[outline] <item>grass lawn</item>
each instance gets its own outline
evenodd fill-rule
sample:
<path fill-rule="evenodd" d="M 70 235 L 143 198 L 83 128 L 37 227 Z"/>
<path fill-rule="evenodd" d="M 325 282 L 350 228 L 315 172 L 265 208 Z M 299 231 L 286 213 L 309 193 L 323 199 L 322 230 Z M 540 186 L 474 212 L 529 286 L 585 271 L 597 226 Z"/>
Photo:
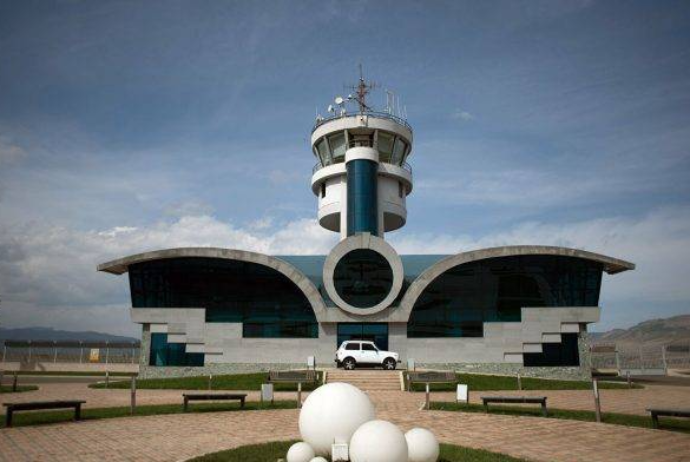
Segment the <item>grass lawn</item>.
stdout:
<path fill-rule="evenodd" d="M 651 417 L 647 416 L 612 413 L 602 413 L 602 423 L 644 428 L 652 428 Z M 489 405 L 489 414 L 542 417 L 541 407 L 537 405 L 528 407 Z M 548 418 L 576 420 L 593 422 L 596 420 L 594 411 L 583 411 L 548 408 Z M 431 409 L 447 411 L 472 412 L 485 412 L 482 404 L 467 404 L 448 402 L 431 402 Z M 660 420 L 660 429 L 690 433 L 690 420 L 684 419 L 662 418 Z"/>
<path fill-rule="evenodd" d="M 16 393 L 22 392 L 33 391 L 38 390 L 38 386 L 28 385 L 18 385 L 17 387 L 17 391 L 13 392 L 11 384 L 7 386 L 5 385 L 2 386 L 0 386 L 0 393 Z"/>
<path fill-rule="evenodd" d="M 275 401 L 274 403 L 246 402 L 244 408 L 240 408 L 240 404 L 235 402 L 190 403 L 188 413 L 201 412 L 240 411 L 279 409 L 294 409 L 298 407 L 296 401 L 289 401 Z M 16 412 L 13 417 L 13 427 L 48 424 L 73 420 L 74 413 L 72 410 L 58 411 Z M 111 407 L 105 408 L 82 409 L 81 416 L 83 420 L 107 419 L 130 416 L 130 407 Z M 135 416 L 145 416 L 183 413 L 182 404 L 172 404 L 137 406 Z M 0 428 L 4 427 L 4 417 L 0 424 Z"/>
<path fill-rule="evenodd" d="M 456 374 L 459 383 L 468 385 L 470 390 L 479 391 L 518 390 L 517 377 L 508 376 L 467 374 Z M 568 390 L 591 389 L 593 384 L 589 381 L 558 380 L 523 377 L 521 380 L 523 390 Z M 619 383 L 605 382 L 599 381 L 599 389 L 628 389 L 627 384 Z M 431 391 L 455 391 L 457 385 L 448 383 L 449 384 L 430 384 Z M 426 385 L 415 383 L 412 387 L 412 391 L 424 391 Z M 643 388 L 639 385 L 633 385 L 634 388 Z"/>
<path fill-rule="evenodd" d="M 285 442 L 276 442 L 246 446 L 210 454 L 192 459 L 188 462 L 270 462 L 285 458 L 287 451 L 294 441 L 289 441 Z M 487 451 L 467 448 L 446 444 L 442 444 L 439 462 L 527 462 L 523 459 L 519 459 Z"/>
<path fill-rule="evenodd" d="M 261 390 L 261 383 L 267 383 L 268 373 L 251 373 L 249 374 L 214 375 L 212 379 L 212 390 Z M 209 376 L 192 377 L 157 379 L 142 379 L 137 381 L 137 389 L 168 389 L 191 390 L 204 390 L 208 389 Z M 298 387 L 294 384 L 283 383 L 279 383 L 274 386 L 274 391 L 296 391 Z M 126 381 L 111 381 L 108 388 L 131 388 L 130 380 Z M 321 384 L 322 372 L 317 372 L 318 379 L 316 384 L 304 384 L 302 388 L 305 391 L 313 390 Z M 93 388 L 106 388 L 103 383 L 89 385 Z"/>

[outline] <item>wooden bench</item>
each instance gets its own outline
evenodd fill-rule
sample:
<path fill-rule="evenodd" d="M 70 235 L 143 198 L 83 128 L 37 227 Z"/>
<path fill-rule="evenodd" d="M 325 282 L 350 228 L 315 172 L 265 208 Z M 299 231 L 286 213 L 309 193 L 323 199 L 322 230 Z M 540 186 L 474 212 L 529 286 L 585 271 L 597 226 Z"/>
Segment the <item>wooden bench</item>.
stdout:
<path fill-rule="evenodd" d="M 494 396 L 490 397 L 481 397 L 482 402 L 486 412 L 489 412 L 488 403 L 500 403 L 523 404 L 540 404 L 541 406 L 542 412 L 545 417 L 548 416 L 546 404 L 547 397 L 539 397 L 517 396 Z"/>
<path fill-rule="evenodd" d="M 655 429 L 659 428 L 659 416 L 678 417 L 690 418 L 690 409 L 681 409 L 659 408 L 648 408 L 647 411 L 651 413 L 652 423 Z"/>
<path fill-rule="evenodd" d="M 317 375 L 315 370 L 290 370 L 286 371 L 269 371 L 268 378 L 269 383 L 297 383 L 297 396 L 298 406 L 301 407 L 302 401 L 301 396 L 303 383 L 315 383 L 317 379 Z"/>
<path fill-rule="evenodd" d="M 79 400 L 61 400 L 59 401 L 39 401 L 16 403 L 4 403 L 3 406 L 6 407 L 6 427 L 12 427 L 13 413 L 19 411 L 28 411 L 54 409 L 62 409 L 73 408 L 75 413 L 74 416 L 74 420 L 77 421 L 81 419 L 81 405 L 87 401 Z"/>
<path fill-rule="evenodd" d="M 422 383 L 426 384 L 439 383 L 457 383 L 457 375 L 451 371 L 423 371 L 419 372 L 408 372 L 407 377 L 408 387 L 408 391 L 411 391 L 411 385 L 415 383 Z"/>
<path fill-rule="evenodd" d="M 183 393 L 183 408 L 184 412 L 188 412 L 188 405 L 189 401 L 206 401 L 229 400 L 233 400 L 240 401 L 240 407 L 244 408 L 246 398 L 248 394 L 236 393 Z"/>

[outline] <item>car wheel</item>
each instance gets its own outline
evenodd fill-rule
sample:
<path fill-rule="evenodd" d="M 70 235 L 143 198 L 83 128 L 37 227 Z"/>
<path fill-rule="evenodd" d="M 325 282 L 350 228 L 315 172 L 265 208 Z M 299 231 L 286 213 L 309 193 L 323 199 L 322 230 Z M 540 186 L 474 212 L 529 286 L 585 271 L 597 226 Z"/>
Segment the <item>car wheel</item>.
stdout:
<path fill-rule="evenodd" d="M 353 358 L 349 357 L 344 359 L 342 363 L 343 365 L 343 369 L 348 370 L 354 370 L 356 366 L 356 362 Z"/>
<path fill-rule="evenodd" d="M 386 358 L 383 363 L 383 368 L 386 370 L 395 370 L 396 366 L 396 361 L 392 358 Z"/>

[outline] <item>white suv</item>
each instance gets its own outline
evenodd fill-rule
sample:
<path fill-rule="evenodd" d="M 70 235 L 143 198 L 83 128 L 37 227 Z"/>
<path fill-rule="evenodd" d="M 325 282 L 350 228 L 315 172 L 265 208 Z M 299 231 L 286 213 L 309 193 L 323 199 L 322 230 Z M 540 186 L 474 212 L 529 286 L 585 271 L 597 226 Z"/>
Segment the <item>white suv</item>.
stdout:
<path fill-rule="evenodd" d="M 380 350 L 373 342 L 360 340 L 361 341 L 346 341 L 342 343 L 336 352 L 336 356 L 335 361 L 338 367 L 342 366 L 345 370 L 354 370 L 357 364 L 378 365 L 382 366 L 385 370 L 394 370 L 400 361 L 398 353 L 388 351 Z"/>

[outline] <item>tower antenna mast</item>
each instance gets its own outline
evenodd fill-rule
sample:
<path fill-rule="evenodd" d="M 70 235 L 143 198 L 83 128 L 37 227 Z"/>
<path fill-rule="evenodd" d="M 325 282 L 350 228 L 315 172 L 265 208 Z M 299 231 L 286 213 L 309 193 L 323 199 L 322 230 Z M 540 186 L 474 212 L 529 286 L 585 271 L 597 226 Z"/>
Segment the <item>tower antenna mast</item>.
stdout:
<path fill-rule="evenodd" d="M 372 111 L 371 107 L 366 104 L 366 97 L 370 92 L 370 91 L 379 86 L 374 82 L 366 82 L 363 75 L 362 65 L 360 62 L 359 66 L 360 76 L 358 84 L 355 86 L 351 86 L 347 87 L 355 92 L 352 99 L 355 99 L 359 107 L 360 115 L 368 111 Z"/>

